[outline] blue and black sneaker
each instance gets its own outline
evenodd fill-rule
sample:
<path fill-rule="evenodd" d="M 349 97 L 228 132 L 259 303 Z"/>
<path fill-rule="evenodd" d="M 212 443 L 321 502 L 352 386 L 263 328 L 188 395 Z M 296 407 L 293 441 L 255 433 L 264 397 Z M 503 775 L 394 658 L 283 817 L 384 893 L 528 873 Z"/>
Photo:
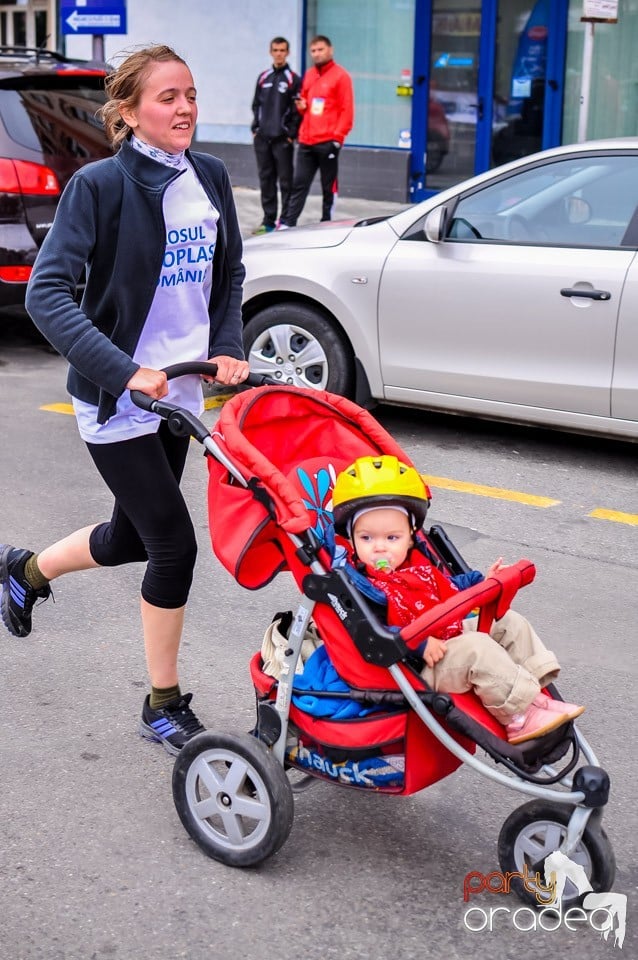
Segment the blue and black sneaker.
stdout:
<path fill-rule="evenodd" d="M 2 621 L 12 635 L 23 638 L 30 634 L 32 626 L 32 610 L 36 600 L 46 600 L 52 593 L 49 585 L 36 589 L 27 581 L 24 575 L 25 564 L 33 554 L 32 551 L 16 548 L 7 544 L 0 544 L 0 578 L 2 593 L 0 605 Z"/>
<path fill-rule="evenodd" d="M 169 754 L 177 755 L 182 747 L 190 740 L 205 729 L 189 706 L 192 698 L 192 693 L 187 693 L 157 709 L 150 708 L 150 695 L 146 697 L 143 708 L 139 731 L 143 737 L 162 744 Z"/>

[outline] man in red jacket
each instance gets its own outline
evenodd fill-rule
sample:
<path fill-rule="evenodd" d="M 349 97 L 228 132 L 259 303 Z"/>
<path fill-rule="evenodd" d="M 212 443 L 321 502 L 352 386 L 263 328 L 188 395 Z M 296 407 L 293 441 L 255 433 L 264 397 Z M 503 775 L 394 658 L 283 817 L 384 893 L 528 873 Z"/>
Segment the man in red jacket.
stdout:
<path fill-rule="evenodd" d="M 304 205 L 316 172 L 320 171 L 323 198 L 321 221 L 330 220 L 336 191 L 339 153 L 347 135 L 352 128 L 354 116 L 352 80 L 348 72 L 334 61 L 332 44 L 326 36 L 318 35 L 310 41 L 310 54 L 313 64 L 305 73 L 296 107 L 303 116 L 298 137 L 298 148 L 292 192 L 286 217 L 280 221 L 280 229 L 295 226 Z"/>

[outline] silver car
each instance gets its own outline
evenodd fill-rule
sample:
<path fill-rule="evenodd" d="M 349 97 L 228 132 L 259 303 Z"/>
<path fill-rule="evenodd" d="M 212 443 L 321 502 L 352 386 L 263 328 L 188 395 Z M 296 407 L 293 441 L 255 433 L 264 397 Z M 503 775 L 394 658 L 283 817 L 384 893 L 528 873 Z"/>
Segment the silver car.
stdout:
<path fill-rule="evenodd" d="M 387 218 L 319 224 L 277 232 L 245 242 L 246 281 L 244 299 L 245 343 L 251 369 L 291 383 L 381 402 L 637 439 L 638 433 L 638 138 L 569 145 L 539 153 L 489 171 Z"/>

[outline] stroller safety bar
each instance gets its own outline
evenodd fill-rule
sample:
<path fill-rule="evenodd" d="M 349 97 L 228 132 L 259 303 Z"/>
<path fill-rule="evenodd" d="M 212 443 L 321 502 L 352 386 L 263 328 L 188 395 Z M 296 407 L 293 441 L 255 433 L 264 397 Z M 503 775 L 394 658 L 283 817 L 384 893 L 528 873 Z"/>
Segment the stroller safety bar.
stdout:
<path fill-rule="evenodd" d="M 488 579 L 466 589 L 426 612 L 400 631 L 400 636 L 409 646 L 413 647 L 424 641 L 428 636 L 457 620 L 463 618 L 475 608 L 480 607 L 478 630 L 488 632 L 494 620 L 500 619 L 509 608 L 512 599 L 520 587 L 527 585 L 532 582 L 535 576 L 535 566 L 531 561 L 523 559 L 514 564 L 499 571 Z"/>

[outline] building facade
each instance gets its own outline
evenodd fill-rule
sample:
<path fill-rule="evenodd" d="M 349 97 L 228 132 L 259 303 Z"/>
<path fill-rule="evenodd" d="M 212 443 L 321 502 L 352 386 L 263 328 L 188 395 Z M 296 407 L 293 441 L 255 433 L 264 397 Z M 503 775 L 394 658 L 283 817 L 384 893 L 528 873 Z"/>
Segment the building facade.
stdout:
<path fill-rule="evenodd" d="M 292 68 L 304 70 L 309 37 L 321 32 L 332 39 L 336 59 L 352 73 L 355 90 L 355 125 L 342 156 L 341 193 L 412 202 L 504 161 L 577 139 L 581 109 L 584 39 L 583 0 L 268 0 L 240 0 L 234 5 L 216 0 L 126 0 L 127 34 L 105 35 L 99 49 L 91 36 L 77 35 L 63 19 L 75 4 L 80 11 L 100 4 L 101 0 L 20 0 L 0 4 L 0 44 L 48 45 L 72 56 L 92 57 L 97 48 L 111 61 L 132 47 L 153 42 L 168 42 L 190 63 L 197 83 L 200 114 L 196 140 L 226 161 L 235 184 L 257 185 L 250 131 L 250 108 L 256 76 L 268 65 L 269 40 L 280 33 L 290 39 Z M 595 24 L 586 136 L 591 139 L 638 135 L 638 61 L 633 54 L 638 38 L 638 0 L 618 0 L 618 22 Z"/>

